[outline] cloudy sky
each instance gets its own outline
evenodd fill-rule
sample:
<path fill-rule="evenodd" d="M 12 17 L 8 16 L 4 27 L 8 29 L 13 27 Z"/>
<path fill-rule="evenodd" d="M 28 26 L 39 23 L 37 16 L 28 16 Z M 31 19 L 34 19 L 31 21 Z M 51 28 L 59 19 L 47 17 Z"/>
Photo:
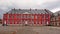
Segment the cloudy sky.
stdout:
<path fill-rule="evenodd" d="M 0 14 L 2 17 L 2 14 L 6 12 L 12 8 L 23 8 L 28 9 L 26 8 L 31 8 L 36 9 L 34 8 L 41 9 L 47 9 L 53 12 L 53 13 L 60 10 L 60 0 L 0 0 Z"/>

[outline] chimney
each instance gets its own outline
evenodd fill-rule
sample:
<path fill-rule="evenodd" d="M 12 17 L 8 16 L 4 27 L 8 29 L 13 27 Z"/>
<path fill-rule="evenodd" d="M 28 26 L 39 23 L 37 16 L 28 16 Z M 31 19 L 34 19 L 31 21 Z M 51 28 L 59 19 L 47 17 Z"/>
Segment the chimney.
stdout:
<path fill-rule="evenodd" d="M 15 8 L 14 9 L 15 11 Z"/>
<path fill-rule="evenodd" d="M 48 14 L 50 13 L 46 10 L 48 9 L 44 9 Z"/>
<path fill-rule="evenodd" d="M 20 8 L 19 10 L 21 10 Z"/>
<path fill-rule="evenodd" d="M 34 10 L 37 11 L 37 9 Z"/>
<path fill-rule="evenodd" d="M 58 17 L 60 15 L 58 12 Z"/>
<path fill-rule="evenodd" d="M 30 10 L 31 12 L 31 7 Z"/>
<path fill-rule="evenodd" d="M 14 10 L 15 10 L 15 8 L 11 9 Z"/>

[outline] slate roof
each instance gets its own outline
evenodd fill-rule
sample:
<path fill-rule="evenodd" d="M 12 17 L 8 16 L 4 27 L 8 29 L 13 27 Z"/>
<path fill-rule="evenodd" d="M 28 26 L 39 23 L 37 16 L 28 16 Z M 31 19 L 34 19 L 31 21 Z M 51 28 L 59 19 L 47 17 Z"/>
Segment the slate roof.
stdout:
<path fill-rule="evenodd" d="M 54 16 L 59 16 L 60 15 L 60 11 L 58 11 L 54 13 Z"/>
<path fill-rule="evenodd" d="M 45 14 L 52 14 L 52 12 L 46 9 L 12 9 L 6 13 L 8 13 L 8 14 L 12 13 L 13 14 L 22 14 L 26 12 L 33 14 L 42 14 L 40 13 Z"/>

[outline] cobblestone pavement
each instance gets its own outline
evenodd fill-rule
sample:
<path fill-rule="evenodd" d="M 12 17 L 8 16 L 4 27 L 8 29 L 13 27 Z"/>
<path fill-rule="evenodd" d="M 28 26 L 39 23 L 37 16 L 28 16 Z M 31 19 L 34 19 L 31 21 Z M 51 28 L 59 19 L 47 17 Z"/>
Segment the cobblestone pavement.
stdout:
<path fill-rule="evenodd" d="M 0 34 L 60 34 L 60 27 L 58 27 L 46 26 L 35 27 L 31 26 L 33 27 L 29 26 L 0 26 Z"/>

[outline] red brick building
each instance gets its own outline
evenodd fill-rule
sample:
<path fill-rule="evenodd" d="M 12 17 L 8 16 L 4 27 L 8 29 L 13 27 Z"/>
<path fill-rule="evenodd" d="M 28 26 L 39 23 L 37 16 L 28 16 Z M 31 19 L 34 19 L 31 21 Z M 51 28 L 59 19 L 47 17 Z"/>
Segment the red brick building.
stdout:
<path fill-rule="evenodd" d="M 13 9 L 3 15 L 3 24 L 8 24 L 6 25 L 11 24 L 20 24 L 25 25 L 23 24 L 32 25 L 49 25 L 50 23 L 50 15 L 51 15 L 49 10 L 43 9 Z"/>
<path fill-rule="evenodd" d="M 50 20 L 51 23 L 50 24 L 54 26 L 60 26 L 60 11 L 59 11 L 55 13 L 54 14 L 51 18 L 51 22 Z"/>

